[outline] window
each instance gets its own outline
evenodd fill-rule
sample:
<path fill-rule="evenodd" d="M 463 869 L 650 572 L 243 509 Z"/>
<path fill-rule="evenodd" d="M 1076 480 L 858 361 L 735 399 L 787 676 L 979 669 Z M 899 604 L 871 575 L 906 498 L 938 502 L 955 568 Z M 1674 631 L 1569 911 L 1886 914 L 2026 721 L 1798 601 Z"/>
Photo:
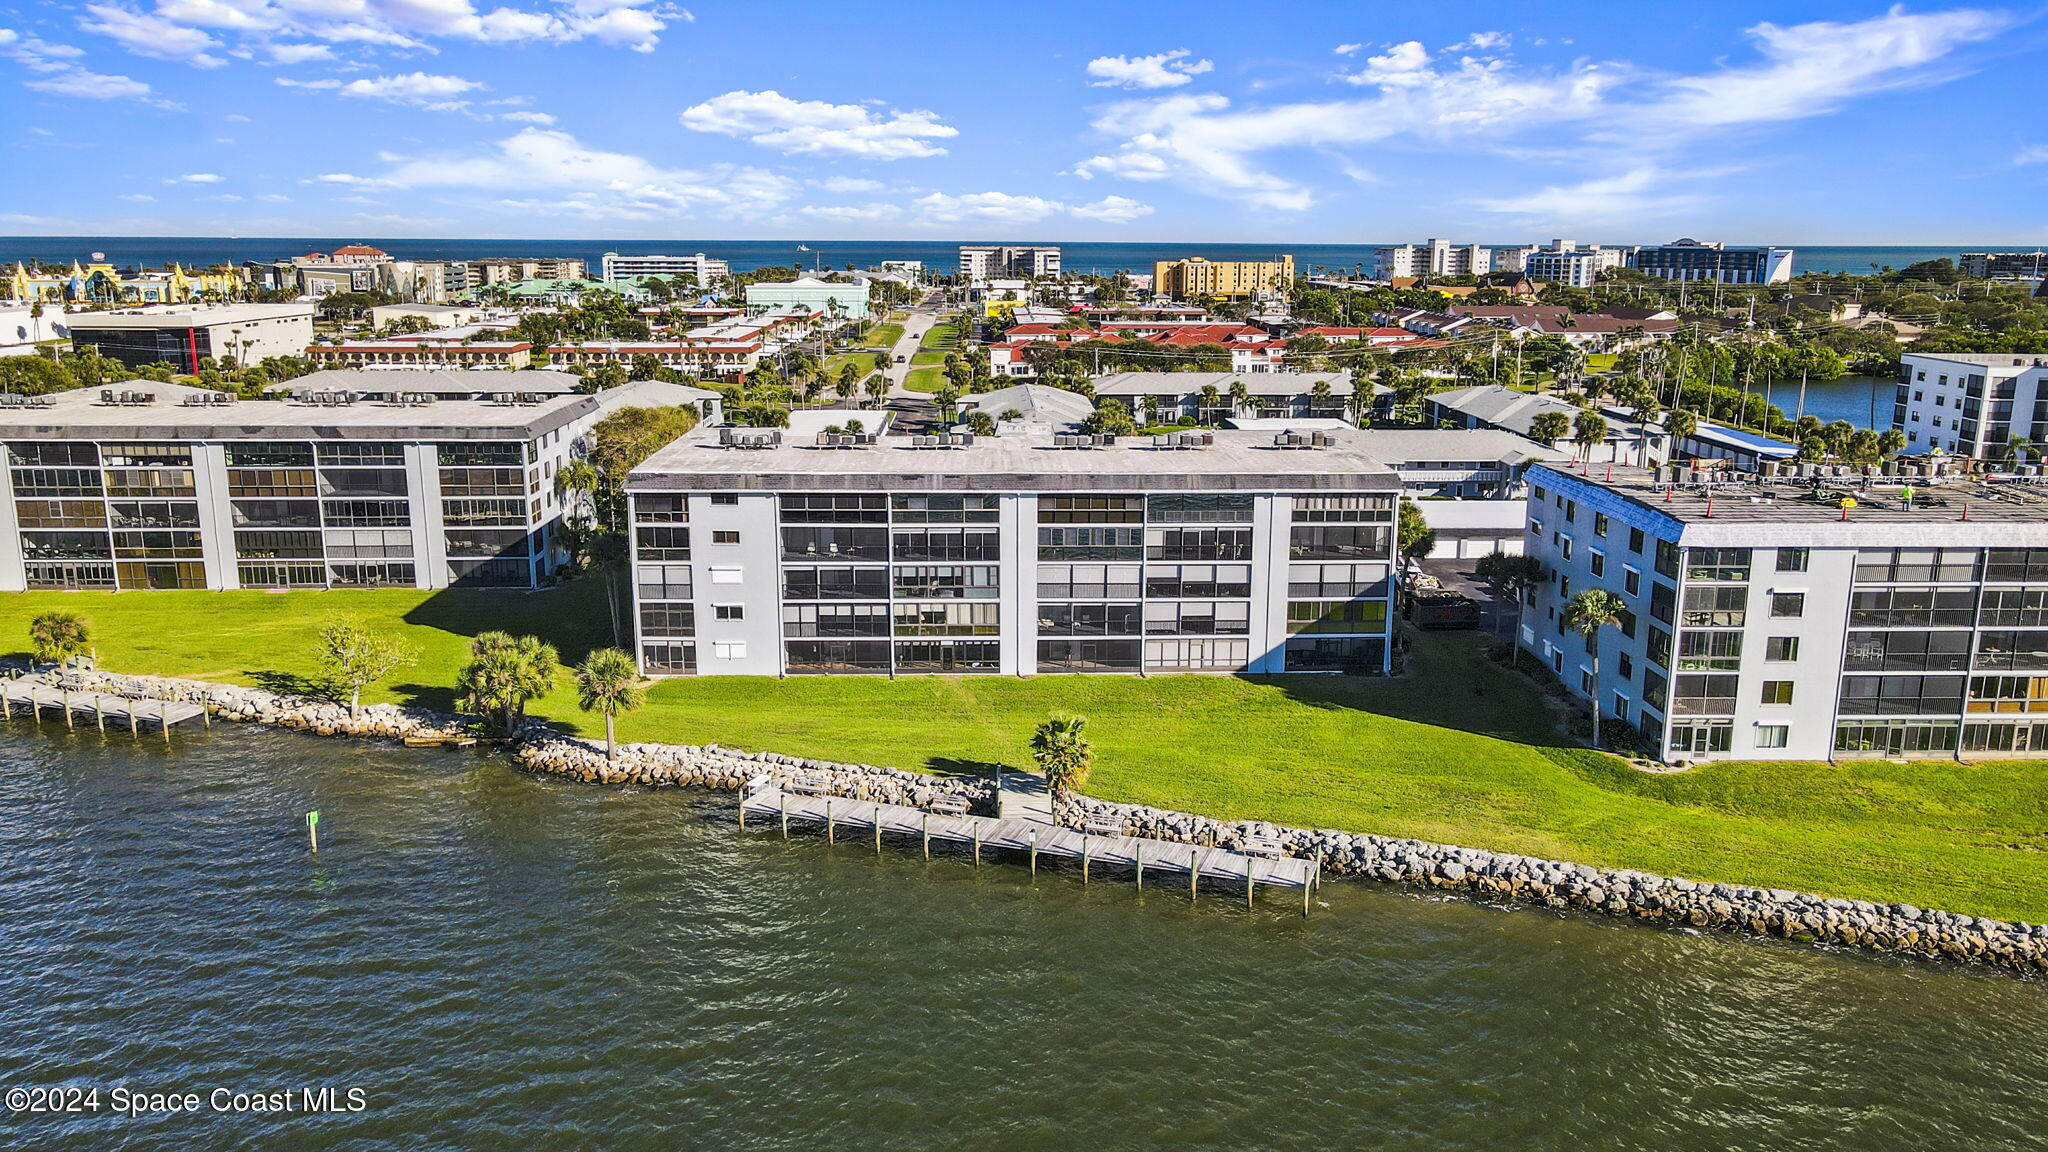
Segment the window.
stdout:
<path fill-rule="evenodd" d="M 724 621 L 735 621 L 744 619 L 744 606 L 739 604 L 715 604 L 714 609 L 714 619 Z"/>
<path fill-rule="evenodd" d="M 1589 561 L 1591 574 L 1596 577 L 1604 576 L 1605 564 L 1605 554 L 1597 550 L 1590 550 Z"/>
<path fill-rule="evenodd" d="M 740 533 L 736 530 L 713 530 L 712 535 L 712 544 L 735 545 L 740 543 Z"/>
<path fill-rule="evenodd" d="M 1603 538 L 1608 535 L 1609 525 L 1609 517 L 1603 513 L 1594 513 L 1593 528 L 1595 535 Z"/>
<path fill-rule="evenodd" d="M 1686 575 L 1688 580 L 1726 582 L 1740 582 L 1749 580 L 1752 550 L 1745 548 L 1694 548 L 1687 550 Z"/>
<path fill-rule="evenodd" d="M 1640 596 L 1641 573 L 1634 568 L 1624 567 L 1624 592 L 1630 596 Z"/>
<path fill-rule="evenodd" d="M 1739 628 L 1745 625 L 1748 590 L 1740 586 L 1706 586 L 1688 586 L 1683 593 L 1682 621 L 1688 627 L 1716 627 Z"/>
<path fill-rule="evenodd" d="M 1800 618 L 1803 614 L 1805 593 L 1773 593 L 1771 597 L 1771 617 L 1776 618 Z"/>
<path fill-rule="evenodd" d="M 1804 572 L 1808 570 L 1810 549 L 1803 548 L 1779 548 L 1776 557 L 1776 572 Z"/>
<path fill-rule="evenodd" d="M 1758 748 L 1784 748 L 1788 746 L 1789 726 L 1783 725 L 1758 725 L 1755 730 L 1754 746 Z"/>
<path fill-rule="evenodd" d="M 1764 681 L 1761 688 L 1760 703 L 1767 705 L 1790 705 L 1793 701 L 1793 681 Z"/>
<path fill-rule="evenodd" d="M 1732 631 L 1706 631 L 1688 630 L 1681 633 L 1678 671 L 1736 671 L 1740 667 L 1743 633 Z"/>
<path fill-rule="evenodd" d="M 1681 715 L 1732 715 L 1736 710 L 1737 676 L 1733 674 L 1681 674 L 1674 679 L 1672 685 L 1672 712 Z"/>
<path fill-rule="evenodd" d="M 1792 662 L 1798 659 L 1799 637 L 1767 637 L 1765 656 L 1766 662 Z"/>
<path fill-rule="evenodd" d="M 714 658 L 725 660 L 735 660 L 746 659 L 747 649 L 745 641 L 713 641 L 712 650 Z"/>
<path fill-rule="evenodd" d="M 1645 543 L 1645 532 L 1640 528 L 1631 527 L 1629 531 L 1629 550 L 1633 553 L 1642 554 Z"/>
<path fill-rule="evenodd" d="M 715 493 L 710 496 L 710 503 L 714 505 L 732 506 L 738 504 L 738 495 L 733 493 Z"/>

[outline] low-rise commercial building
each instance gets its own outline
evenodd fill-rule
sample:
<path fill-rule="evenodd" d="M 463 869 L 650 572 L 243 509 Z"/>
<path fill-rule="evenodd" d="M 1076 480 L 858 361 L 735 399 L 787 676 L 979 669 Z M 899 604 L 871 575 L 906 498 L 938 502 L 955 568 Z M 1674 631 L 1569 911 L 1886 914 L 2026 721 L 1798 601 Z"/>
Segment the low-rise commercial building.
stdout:
<path fill-rule="evenodd" d="M 1577 693 L 1638 728 L 1659 756 L 1671 761 L 2048 755 L 2048 500 L 2014 491 L 2024 481 L 1993 485 L 1956 478 L 1894 477 L 1845 488 L 1825 477 L 1783 476 L 1703 486 L 1686 477 L 1627 468 L 1571 470 L 1539 465 L 1530 472 L 1526 549 L 1543 560 L 1548 577 L 1528 598 L 1519 640 Z M 1619 595 L 1626 609 L 1619 623 L 1597 633 L 1597 676 L 1591 644 L 1563 624 L 1570 599 L 1589 588 Z"/>
<path fill-rule="evenodd" d="M 2048 443 L 2048 354 L 2004 354 L 1911 353 L 1901 357 L 1901 380 L 1895 393 L 1892 426 L 1906 435 L 1908 454 L 1936 451 L 1982 459 L 2009 458 L 2014 438 L 2033 444 Z"/>
<path fill-rule="evenodd" d="M 1098 400 L 1119 399 L 1136 417 L 1162 423 L 1175 423 L 1185 416 L 1208 423 L 1235 416 L 1264 419 L 1302 419 L 1357 420 L 1360 414 L 1350 400 L 1356 389 L 1348 373 L 1279 371 L 1248 373 L 1200 372 L 1118 372 L 1095 377 L 1092 384 Z M 1374 395 L 1387 394 L 1387 389 L 1374 385 Z"/>
<path fill-rule="evenodd" d="M 408 398 L 399 403 L 349 402 L 333 395 L 239 402 L 230 394 L 135 380 L 116 388 L 75 390 L 0 407 L 0 437 L 7 463 L 0 480 L 0 591 L 360 587 L 537 586 L 564 561 L 554 537 L 565 506 L 552 481 L 602 415 L 624 406 L 666 406 L 680 401 L 672 386 L 648 381 L 606 391 L 513 402 Z"/>
<path fill-rule="evenodd" d="M 986 673 L 1383 672 L 1389 667 L 1390 587 L 1399 479 L 1366 451 L 1356 429 L 1293 437 L 1234 431 L 1109 441 L 1023 430 L 991 437 L 787 436 L 779 429 L 700 428 L 652 456 L 630 476 L 637 652 L 649 675 Z"/>
<path fill-rule="evenodd" d="M 423 320 L 431 329 L 446 329 L 466 326 L 476 323 L 486 314 L 484 309 L 471 305 L 455 305 L 432 303 L 407 303 L 374 306 L 369 310 L 373 327 L 382 329 L 401 319 Z"/>
<path fill-rule="evenodd" d="M 309 303 L 275 304 L 191 304 L 74 314 L 69 320 L 74 351 L 93 351 L 133 367 L 163 362 L 173 364 L 182 372 L 196 375 L 205 359 L 233 358 L 238 364 L 253 364 L 272 356 L 299 356 L 312 339 L 315 306 Z"/>
<path fill-rule="evenodd" d="M 636 341 L 607 340 L 557 344 L 548 348 L 549 363 L 561 367 L 592 367 L 605 364 L 628 366 L 641 357 L 651 358 L 661 366 L 705 378 L 727 379 L 742 376 L 760 360 L 764 346 L 759 339 L 734 341 L 716 340 Z"/>
<path fill-rule="evenodd" d="M 414 337 L 377 340 L 361 340 L 314 344 L 304 347 L 302 354 L 317 365 L 336 368 L 405 367 L 476 369 L 523 369 L 532 363 L 532 344 L 524 341 L 507 341 L 472 343 L 459 340 L 439 340 Z"/>

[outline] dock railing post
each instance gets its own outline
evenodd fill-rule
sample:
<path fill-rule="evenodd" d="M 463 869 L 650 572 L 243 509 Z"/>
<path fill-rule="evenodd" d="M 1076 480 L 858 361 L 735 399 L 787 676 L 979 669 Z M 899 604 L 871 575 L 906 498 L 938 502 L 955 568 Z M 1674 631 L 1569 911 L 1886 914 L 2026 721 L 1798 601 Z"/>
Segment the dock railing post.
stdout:
<path fill-rule="evenodd" d="M 828 835 L 828 843 L 836 843 L 836 836 L 833 819 L 833 806 L 832 797 L 828 796 L 825 800 L 825 819 Z"/>

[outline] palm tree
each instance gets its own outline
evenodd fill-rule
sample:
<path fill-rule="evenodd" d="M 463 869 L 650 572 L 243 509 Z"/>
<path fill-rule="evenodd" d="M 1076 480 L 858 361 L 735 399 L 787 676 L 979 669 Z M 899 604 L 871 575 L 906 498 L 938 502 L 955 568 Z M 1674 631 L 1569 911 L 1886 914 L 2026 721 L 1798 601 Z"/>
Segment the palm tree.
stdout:
<path fill-rule="evenodd" d="M 1561 412 L 1552 411 L 1539 414 L 1532 420 L 1529 434 L 1532 439 L 1545 444 L 1554 444 L 1572 434 L 1571 418 Z"/>
<path fill-rule="evenodd" d="M 1084 736 L 1086 717 L 1056 712 L 1034 730 L 1030 745 L 1033 758 L 1056 796 L 1085 787 L 1092 768 L 1093 748 Z"/>
<path fill-rule="evenodd" d="M 1604 440 L 1607 432 L 1607 422 L 1600 414 L 1590 411 L 1585 411 L 1578 414 L 1575 420 L 1572 437 L 1575 448 L 1575 457 L 1582 456 L 1589 463 L 1592 458 L 1593 448 Z"/>
<path fill-rule="evenodd" d="M 2034 446 L 2026 435 L 2016 434 L 2010 438 L 2006 447 L 2009 460 L 2016 465 L 2023 464 L 2025 455 L 2034 451 Z"/>
<path fill-rule="evenodd" d="M 41 613 L 32 619 L 29 630 L 33 654 L 39 660 L 59 665 L 87 652 L 90 644 L 90 632 L 87 622 L 75 613 L 59 610 L 52 610 Z"/>
<path fill-rule="evenodd" d="M 1545 578 L 1544 566 L 1539 558 L 1527 554 L 1512 555 L 1497 551 L 1479 560 L 1475 566 L 1475 575 L 1490 586 L 1497 596 L 1512 600 L 1514 607 L 1514 631 L 1509 651 L 1511 668 L 1518 664 L 1519 646 L 1524 600 L 1529 590 L 1543 582 Z"/>
<path fill-rule="evenodd" d="M 1242 380 L 1234 380 L 1230 387 L 1230 395 L 1234 409 L 1241 415 L 1252 415 L 1253 399 L 1252 394 L 1246 382 Z"/>
<path fill-rule="evenodd" d="M 602 713 L 605 723 L 607 762 L 616 760 L 615 715 L 636 710 L 645 703 L 646 691 L 632 657 L 620 649 L 594 649 L 576 670 L 575 675 L 579 691 L 579 706 L 586 712 L 594 711 Z"/>
<path fill-rule="evenodd" d="M 1625 602 L 1614 593 L 1603 589 L 1590 589 L 1576 594 L 1567 603 L 1562 621 L 1565 628 L 1586 637 L 1592 661 L 1592 678 L 1589 699 L 1593 707 L 1595 723 L 1595 740 L 1598 741 L 1598 726 L 1602 711 L 1598 694 L 1600 687 L 1598 633 L 1606 627 L 1619 625 L 1623 614 L 1627 611 Z"/>
<path fill-rule="evenodd" d="M 529 702 L 544 696 L 553 689 L 560 660 L 556 648 L 532 636 L 515 637 L 502 631 L 488 631 L 475 636 L 471 646 L 472 660 L 459 672 L 456 687 L 466 709 L 481 716 L 494 716 L 503 735 L 515 734 Z"/>
<path fill-rule="evenodd" d="M 1677 441 L 1691 436 L 1697 431 L 1698 423 L 1697 416 L 1691 411 L 1681 408 L 1672 410 L 1665 416 L 1664 425 L 1673 442 L 1674 455 Z"/>

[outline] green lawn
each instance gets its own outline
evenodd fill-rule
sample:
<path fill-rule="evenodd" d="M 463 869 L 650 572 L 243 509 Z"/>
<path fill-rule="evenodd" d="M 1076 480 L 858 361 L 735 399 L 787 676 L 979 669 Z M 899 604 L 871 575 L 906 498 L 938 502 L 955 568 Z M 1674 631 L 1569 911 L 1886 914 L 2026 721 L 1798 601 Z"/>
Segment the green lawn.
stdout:
<path fill-rule="evenodd" d="M 864 346 L 879 348 L 892 347 L 903 335 L 903 325 L 899 323 L 880 323 L 869 329 L 863 341 Z"/>
<path fill-rule="evenodd" d="M 947 358 L 951 353 L 939 351 L 919 351 L 912 354 L 909 362 L 914 366 L 943 366 Z"/>
<path fill-rule="evenodd" d="M 905 387 L 909 390 L 928 393 L 935 392 L 949 382 L 942 366 L 913 367 L 905 379 Z"/>
<path fill-rule="evenodd" d="M 960 329 L 954 320 L 934 325 L 925 332 L 920 341 L 921 350 L 945 352 L 958 349 L 960 345 Z"/>
<path fill-rule="evenodd" d="M 1476 634 L 1427 635 L 1418 640 L 1412 674 L 1402 679 L 1163 677 L 677 679 L 656 684 L 647 709 L 620 719 L 622 738 L 715 743 L 940 771 L 982 771 L 988 763 L 1026 764 L 1030 728 L 1054 708 L 1087 715 L 1099 759 L 1091 793 L 1205 813 L 1403 835 L 1599 864 L 2027 919 L 2048 920 L 2048 765 L 2021 761 L 1990 763 L 1719 764 L 1676 775 L 1644 775 L 1611 758 L 1557 744 L 1544 700 L 1530 685 L 1475 656 Z M 588 582 L 547 592 L 27 593 L 0 600 L 0 635 L 22 638 L 31 615 L 54 604 L 86 615 L 107 668 L 286 686 L 314 670 L 309 638 L 322 617 L 337 612 L 391 622 L 421 648 L 422 658 L 370 695 L 446 708 L 468 636 L 487 627 L 544 634 L 571 660 L 611 637 L 602 587 Z M 602 731 L 564 685 L 535 710 L 587 733 Z"/>

